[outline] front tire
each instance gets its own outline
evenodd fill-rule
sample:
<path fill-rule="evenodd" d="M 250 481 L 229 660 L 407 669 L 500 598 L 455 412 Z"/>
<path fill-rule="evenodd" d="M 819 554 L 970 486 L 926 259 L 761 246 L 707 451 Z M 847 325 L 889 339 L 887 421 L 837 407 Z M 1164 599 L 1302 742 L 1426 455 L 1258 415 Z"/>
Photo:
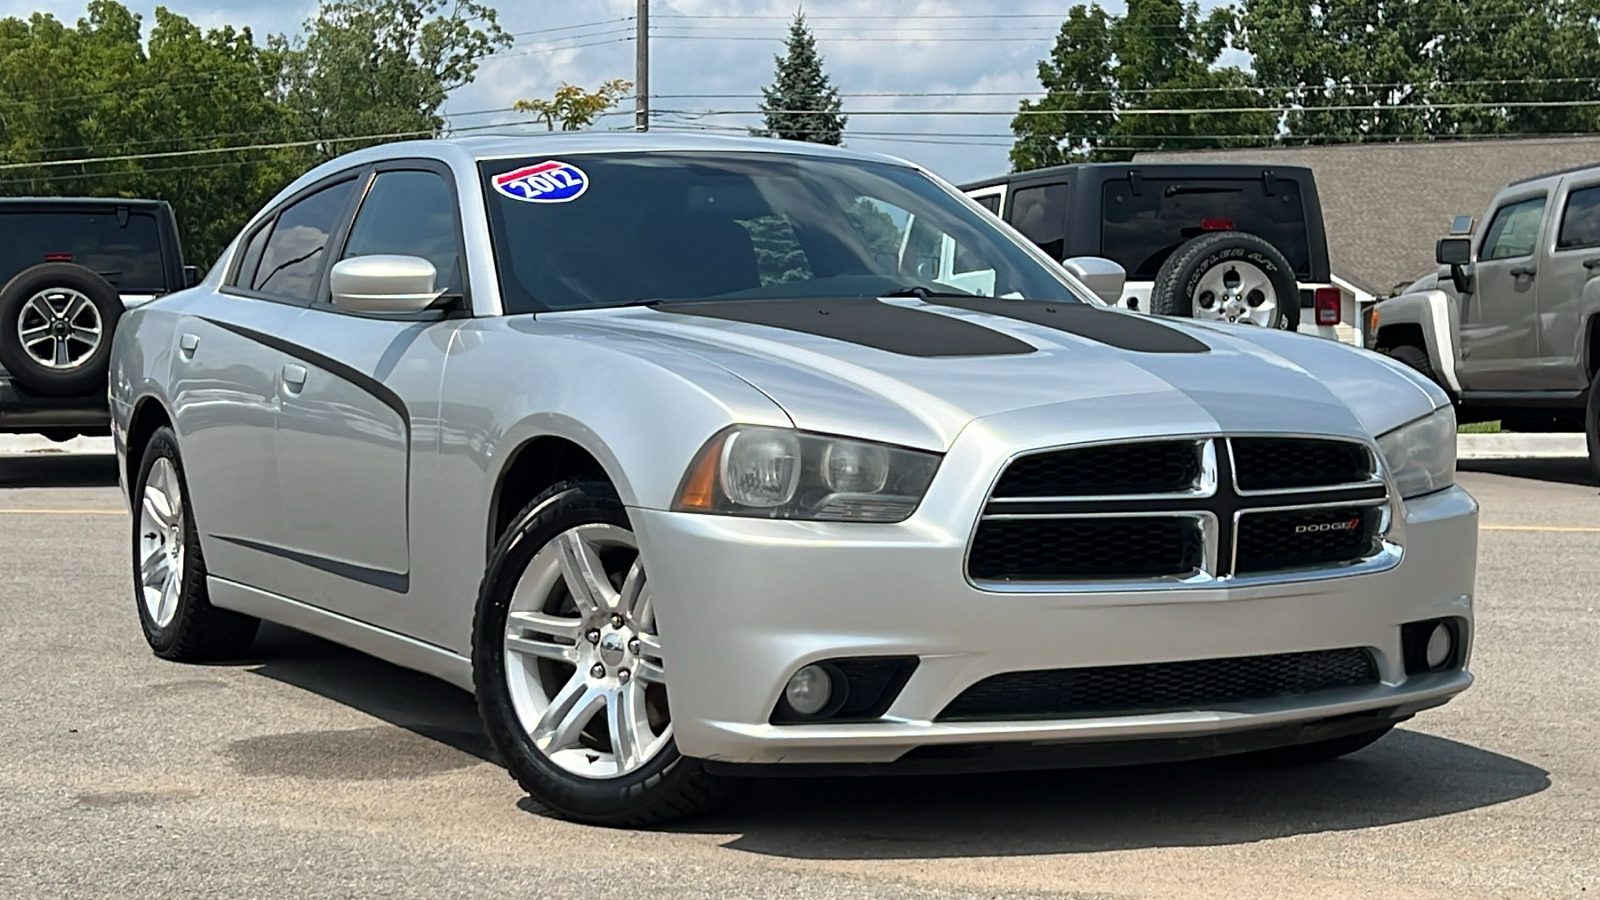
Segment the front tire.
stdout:
<path fill-rule="evenodd" d="M 1600 478 L 1600 371 L 1597 371 L 1592 379 L 1585 411 L 1585 428 L 1588 456 L 1591 469 L 1596 478 Z"/>
<path fill-rule="evenodd" d="M 212 606 L 209 600 L 204 563 L 176 439 L 170 428 L 161 427 L 152 435 L 143 452 L 132 494 L 134 526 L 132 542 L 135 600 L 146 641 L 157 656 L 171 661 L 190 662 L 230 659 L 242 656 L 252 643 L 259 626 L 259 619 Z"/>
<path fill-rule="evenodd" d="M 626 512 L 609 483 L 591 476 L 567 481 L 546 490 L 520 513 L 498 543 L 480 591 L 473 636 L 474 678 L 479 709 L 486 731 L 513 778 L 534 800 L 559 817 L 606 826 L 642 826 L 691 815 L 713 807 L 733 785 L 678 753 L 672 733 L 664 664 L 645 572 Z"/>

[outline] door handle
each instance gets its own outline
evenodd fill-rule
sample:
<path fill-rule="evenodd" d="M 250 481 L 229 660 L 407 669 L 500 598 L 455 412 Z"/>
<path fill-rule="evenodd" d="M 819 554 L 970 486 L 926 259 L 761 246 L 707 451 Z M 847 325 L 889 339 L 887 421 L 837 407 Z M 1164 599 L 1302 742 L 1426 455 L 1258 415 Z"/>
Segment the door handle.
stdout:
<path fill-rule="evenodd" d="M 307 371 L 305 367 L 295 364 L 286 364 L 282 370 L 282 377 L 287 394 L 298 394 L 304 386 L 307 376 Z"/>
<path fill-rule="evenodd" d="M 192 333 L 183 333 L 179 339 L 179 347 L 181 355 L 186 359 L 192 359 L 196 351 L 199 341 L 199 336 Z"/>
<path fill-rule="evenodd" d="M 1536 268 L 1529 266 L 1520 266 L 1509 269 L 1507 273 L 1514 278 L 1527 277 L 1531 279 L 1536 275 Z"/>
<path fill-rule="evenodd" d="M 1582 264 L 1585 269 L 1592 270 L 1600 267 L 1600 257 L 1595 257 L 1584 260 Z"/>

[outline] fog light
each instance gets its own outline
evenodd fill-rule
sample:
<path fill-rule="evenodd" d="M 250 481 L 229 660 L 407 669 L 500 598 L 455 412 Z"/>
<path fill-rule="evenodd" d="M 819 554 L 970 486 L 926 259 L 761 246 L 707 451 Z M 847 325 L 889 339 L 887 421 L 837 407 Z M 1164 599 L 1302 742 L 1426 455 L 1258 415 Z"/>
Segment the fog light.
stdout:
<path fill-rule="evenodd" d="M 798 670 L 787 683 L 784 692 L 784 696 L 790 707 L 797 713 L 807 716 L 817 715 L 828 706 L 834 690 L 832 680 L 828 672 L 818 665 L 807 665 Z"/>
<path fill-rule="evenodd" d="M 1425 654 L 1426 663 L 1430 669 L 1436 669 L 1441 667 L 1451 658 L 1453 651 L 1453 636 L 1449 627 L 1443 622 L 1434 627 L 1427 643 Z"/>

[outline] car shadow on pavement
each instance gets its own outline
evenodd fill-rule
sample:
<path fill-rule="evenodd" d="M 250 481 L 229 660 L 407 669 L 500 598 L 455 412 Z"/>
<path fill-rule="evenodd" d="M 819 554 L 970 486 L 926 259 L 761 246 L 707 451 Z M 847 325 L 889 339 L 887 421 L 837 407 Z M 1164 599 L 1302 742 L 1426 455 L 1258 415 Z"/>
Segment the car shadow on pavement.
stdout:
<path fill-rule="evenodd" d="M 1587 460 L 1583 458 L 1534 458 L 1530 459 L 1482 459 L 1458 461 L 1458 469 L 1462 471 L 1479 472 L 1532 480 L 1595 487 L 1600 486 Z"/>
<path fill-rule="evenodd" d="M 1458 742 L 1399 729 L 1374 746 L 1342 760 L 1308 767 L 1263 767 L 1223 760 L 1136 767 L 944 777 L 760 780 L 725 810 L 675 829 L 697 833 L 738 835 L 723 846 L 758 854 L 801 859 L 859 860 L 1032 855 L 1246 843 L 1301 834 L 1358 829 L 1426 819 L 1501 803 L 1538 793 L 1551 785 L 1547 772 L 1535 766 Z"/>
<path fill-rule="evenodd" d="M 435 678 L 403 668 L 331 642 L 274 623 L 263 623 L 245 667 L 253 673 L 302 689 L 360 711 L 406 731 L 484 761 L 498 762 L 488 739 L 481 727 L 474 698 L 468 693 Z"/>
<path fill-rule="evenodd" d="M 118 480 L 116 456 L 60 453 L 38 453 L 19 456 L 0 456 L 0 488 L 89 487 L 117 486 Z"/>

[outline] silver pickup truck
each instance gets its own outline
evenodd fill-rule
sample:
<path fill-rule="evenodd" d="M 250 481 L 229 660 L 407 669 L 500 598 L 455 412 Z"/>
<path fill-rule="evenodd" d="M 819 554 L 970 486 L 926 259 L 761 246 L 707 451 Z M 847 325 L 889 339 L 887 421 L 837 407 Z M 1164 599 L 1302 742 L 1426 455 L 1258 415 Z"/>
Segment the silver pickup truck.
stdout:
<path fill-rule="evenodd" d="M 1587 431 L 1590 462 L 1600 475 L 1600 389 L 1595 388 L 1600 356 L 1600 260 L 1600 164 L 1514 182 L 1497 193 L 1475 231 L 1469 217 L 1458 217 L 1451 235 L 1437 242 L 1438 270 L 1410 285 L 1404 293 L 1373 305 L 1366 330 L 1367 345 L 1425 373 L 1453 396 L 1461 422 L 1501 420 L 1508 429 L 1522 431 Z"/>

